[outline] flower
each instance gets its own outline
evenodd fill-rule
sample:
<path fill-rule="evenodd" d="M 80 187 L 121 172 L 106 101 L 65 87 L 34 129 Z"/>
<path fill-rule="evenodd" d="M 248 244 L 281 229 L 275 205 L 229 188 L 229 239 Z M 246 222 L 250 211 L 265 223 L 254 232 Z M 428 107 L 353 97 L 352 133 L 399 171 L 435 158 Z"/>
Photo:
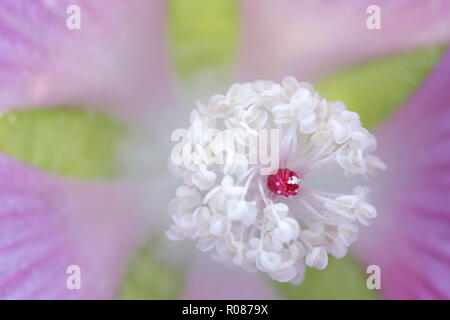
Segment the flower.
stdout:
<path fill-rule="evenodd" d="M 174 223 L 166 234 L 171 240 L 180 240 L 186 238 L 196 239 L 198 248 L 202 251 L 214 251 L 216 259 L 226 264 L 233 264 L 251 271 L 259 270 L 282 282 L 300 282 L 304 276 L 304 264 L 319 269 L 326 268 L 329 253 L 338 258 L 345 256 L 351 243 L 356 240 L 359 230 L 358 223 L 368 226 L 377 214 L 376 209 L 366 201 L 368 190 L 356 186 L 352 195 L 318 191 L 301 183 L 309 176 L 326 172 L 329 168 L 341 167 L 347 175 L 363 175 L 367 177 L 378 169 L 385 169 L 383 162 L 371 153 L 376 150 L 376 139 L 362 126 L 357 113 L 348 111 L 343 103 L 325 101 L 309 83 L 298 83 L 294 77 L 285 77 L 281 85 L 268 81 L 259 81 L 232 85 L 226 95 L 213 96 L 207 105 L 194 109 L 191 114 L 191 125 L 187 130 L 182 156 L 176 154 L 176 145 L 171 155 L 172 166 L 178 166 L 177 174 L 183 176 L 185 184 L 177 188 L 177 197 L 170 202 L 169 211 Z M 264 176 L 260 164 L 251 159 L 253 154 L 262 154 L 261 141 L 256 145 L 256 139 L 265 139 L 262 130 L 276 129 L 281 132 L 278 140 L 271 141 L 271 159 L 280 158 L 284 169 L 274 168 L 268 177 Z M 209 124 L 209 130 L 216 130 L 214 135 L 196 131 L 196 121 Z M 194 156 L 183 152 L 193 145 L 197 161 L 193 162 Z"/>
<path fill-rule="evenodd" d="M 217 38 L 202 43 L 168 46 L 166 30 L 168 10 L 165 1 L 160 1 L 6 0 L 1 2 L 0 43 L 0 107 L 2 112 L 18 109 L 76 105 L 101 110 L 126 123 L 144 136 L 144 140 L 157 151 L 144 161 L 154 171 L 163 170 L 164 142 L 170 127 L 175 127 L 184 112 L 173 93 L 178 86 L 193 92 L 174 80 L 185 59 L 214 64 L 231 50 L 208 51 L 208 43 L 227 43 L 223 19 L 207 30 Z M 0 165 L 0 298 L 116 298 L 126 264 L 141 237 L 148 232 L 168 195 L 163 187 L 170 183 L 169 175 L 141 179 L 88 182 L 58 177 L 1 153 Z M 383 270 L 383 296 L 390 298 L 425 298 L 448 297 L 447 238 L 448 203 L 446 187 L 448 127 L 447 115 L 448 59 L 446 55 L 434 74 L 403 109 L 377 133 L 381 149 L 379 153 L 389 167 L 373 187 L 372 196 L 379 213 L 374 225 L 357 231 L 354 224 L 344 223 L 337 228 L 333 248 L 308 248 L 292 245 L 282 258 L 302 256 L 305 263 L 320 269 L 327 265 L 327 250 L 342 254 L 356 238 L 357 253 L 365 264 L 380 264 Z M 380 0 L 352 2 L 262 1 L 241 2 L 241 34 L 234 71 L 236 80 L 242 82 L 263 79 L 277 80 L 287 74 L 313 82 L 340 68 L 386 54 L 449 41 L 449 3 L 414 0 L 405 5 Z M 205 237 L 198 246 L 205 251 L 212 246 L 208 234 L 223 238 L 215 244 L 219 254 L 235 264 L 246 264 L 248 259 L 254 259 L 255 265 L 281 282 L 303 272 L 298 265 L 294 268 L 271 251 L 257 251 L 261 243 L 256 240 L 248 243 L 250 256 L 244 255 L 244 245 L 236 238 L 223 236 L 231 228 L 230 222 L 214 212 L 233 212 L 228 220 L 250 226 L 265 211 L 252 201 L 239 201 L 237 179 L 225 179 L 203 164 L 182 178 L 194 185 L 177 190 L 177 200 L 170 203 L 171 210 L 182 208 L 175 216 L 181 229 L 172 234 Z M 231 95 L 244 101 L 242 109 L 226 117 L 226 127 L 235 130 L 241 140 L 245 132 L 256 133 L 272 119 L 278 127 L 294 122 L 303 135 L 311 135 L 311 144 L 326 154 L 331 151 L 325 141 L 332 145 L 352 142 L 336 156 L 336 163 L 350 176 L 363 174 L 383 165 L 377 159 L 356 150 L 375 146 L 367 131 L 356 126 L 354 113 L 341 113 L 320 127 L 315 97 L 309 87 L 297 91 L 294 100 L 267 111 L 255 107 L 250 83 L 243 88 L 236 84 Z M 274 294 L 253 275 L 222 269 L 220 265 L 200 258 L 191 264 L 184 297 L 273 298 Z M 285 202 L 308 195 L 302 172 L 288 170 L 272 176 L 268 193 L 277 190 Z M 327 201 L 327 210 L 333 212 L 342 207 L 353 212 L 359 224 L 368 224 L 376 214 L 372 206 L 357 201 L 367 190 L 359 188 L 350 195 L 340 195 Z M 273 215 L 273 233 L 284 245 L 304 232 L 304 227 L 289 216 L 281 203 L 266 212 Z M 370 31 L 364 27 L 367 6 L 375 2 L 382 8 L 382 30 Z M 80 264 L 84 280 L 82 291 L 65 288 L 68 264 Z M 66 9 L 69 4 L 79 4 L 82 14 L 82 29 L 74 31 L 65 27 Z M 233 103 L 226 95 L 213 98 L 214 114 L 224 117 Z M 243 162 L 227 163 L 222 169 L 231 177 L 244 175 L 248 169 Z M 206 128 L 215 126 L 199 107 L 197 117 Z M 312 239 L 322 231 L 316 223 L 306 234 Z M 189 81 L 199 87 L 219 92 L 207 82 Z M 196 206 L 202 195 L 215 189 L 204 205 Z M 281 244 L 270 240 L 262 244 L 273 249 Z M 199 11 L 191 1 L 183 10 Z M 223 189 L 227 191 L 227 206 L 222 206 Z M 203 20 L 189 13 L 191 20 L 201 24 Z M 199 147 L 193 155 L 196 161 L 203 150 Z M 405 150 L 406 162 L 396 150 Z M 187 30 L 189 25 L 184 24 L 178 29 Z M 191 217 L 184 212 L 194 209 Z M 198 39 L 185 37 L 189 43 Z M 230 55 L 223 60 L 231 61 L 234 56 Z M 344 108 L 338 103 L 332 109 Z M 320 171 L 317 166 L 308 172 Z M 277 92 L 267 92 L 269 98 Z"/>
<path fill-rule="evenodd" d="M 161 1 L 149 2 L 133 1 L 126 4 L 120 1 L 1 1 L 0 46 L 0 108 L 2 112 L 26 108 L 43 108 L 57 106 L 86 106 L 104 111 L 138 127 L 138 119 L 151 111 L 142 98 L 149 93 L 156 103 L 167 91 L 168 85 L 156 90 L 149 88 L 156 82 L 163 83 L 168 74 L 164 67 L 162 35 L 157 28 L 163 18 L 158 14 L 163 7 Z M 0 160 L 0 299 L 111 299 L 117 296 L 123 274 L 136 246 L 140 243 L 152 220 L 144 200 L 148 183 L 134 179 L 118 178 L 106 181 L 88 181 L 59 177 L 19 161 L 1 152 Z M 73 31 L 66 29 L 67 7 L 73 4 L 80 5 L 82 17 L 82 29 Z M 69 276 L 66 272 L 71 265 L 78 265 L 81 271 L 81 290 L 69 290 L 65 285 Z M 152 33 L 153 41 L 142 41 Z M 160 71 L 159 77 L 151 74 Z M 119 26 L 115 21 L 123 21 Z M 142 32 L 144 26 L 148 31 Z"/>
<path fill-rule="evenodd" d="M 385 213 L 375 220 L 372 230 L 368 229 L 367 234 L 363 234 L 356 246 L 358 256 L 366 264 L 376 264 L 382 269 L 382 293 L 386 299 L 450 299 L 450 289 L 448 267 L 449 259 L 448 221 L 450 212 L 449 183 L 450 160 L 448 151 L 450 126 L 450 95 L 447 89 L 450 82 L 450 54 L 447 50 L 436 68 L 425 82 L 404 107 L 379 128 L 380 151 L 385 157 L 393 173 L 388 175 L 380 174 L 378 183 L 380 187 L 374 189 L 374 198 L 380 206 L 379 211 Z M 383 237 L 376 235 L 381 230 L 386 230 Z"/>

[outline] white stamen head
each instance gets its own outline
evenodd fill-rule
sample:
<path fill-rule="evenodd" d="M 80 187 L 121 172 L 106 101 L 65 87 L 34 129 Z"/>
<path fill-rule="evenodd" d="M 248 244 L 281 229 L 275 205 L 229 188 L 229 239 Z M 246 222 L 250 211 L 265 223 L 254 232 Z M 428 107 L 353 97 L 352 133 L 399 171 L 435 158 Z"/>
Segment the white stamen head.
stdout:
<path fill-rule="evenodd" d="M 328 193 L 304 185 L 305 178 L 339 167 L 347 176 L 358 175 L 368 176 L 385 167 L 384 163 L 372 154 L 376 149 L 376 139 L 362 126 L 357 113 L 349 111 L 342 102 L 330 102 L 322 98 L 309 83 L 299 83 L 294 77 L 287 77 L 279 84 L 268 81 L 258 81 L 251 83 L 234 84 L 225 95 L 214 95 L 207 105 L 199 105 L 191 114 L 191 124 L 187 131 L 186 142 L 192 146 L 189 154 L 178 158 L 175 146 L 171 156 L 172 165 L 184 180 L 184 184 L 177 189 L 176 196 L 169 204 L 169 212 L 174 223 L 166 233 L 171 240 L 195 239 L 200 251 L 213 251 L 216 259 L 225 263 L 236 265 L 250 271 L 261 270 L 277 281 L 299 283 L 303 278 L 305 265 L 321 270 L 327 267 L 329 253 L 338 258 L 345 256 L 350 245 L 357 240 L 361 225 L 369 225 L 377 214 L 375 207 L 368 202 L 368 188 L 355 187 L 352 194 Z M 260 174 L 261 165 L 251 160 L 260 150 L 252 149 L 251 139 L 260 139 L 262 130 L 279 130 L 278 150 L 270 145 L 271 156 L 277 155 L 282 166 L 269 175 Z M 206 131 L 213 130 L 215 134 L 196 133 L 196 127 Z"/>
<path fill-rule="evenodd" d="M 300 181 L 300 179 L 299 178 L 295 176 L 291 176 L 291 178 L 290 176 L 287 182 L 287 184 L 291 184 L 292 185 L 296 184 L 298 185 Z"/>

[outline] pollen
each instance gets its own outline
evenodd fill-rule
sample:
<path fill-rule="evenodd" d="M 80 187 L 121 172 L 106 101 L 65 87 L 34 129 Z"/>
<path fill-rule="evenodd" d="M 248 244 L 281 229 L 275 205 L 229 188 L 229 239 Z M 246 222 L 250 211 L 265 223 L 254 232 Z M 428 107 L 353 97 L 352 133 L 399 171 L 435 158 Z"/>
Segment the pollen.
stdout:
<path fill-rule="evenodd" d="M 283 169 L 279 169 L 275 174 L 269 176 L 267 182 L 268 189 L 274 193 L 278 195 L 282 195 L 286 197 L 291 197 L 297 195 L 299 191 L 300 179 L 296 172 L 286 168 Z"/>

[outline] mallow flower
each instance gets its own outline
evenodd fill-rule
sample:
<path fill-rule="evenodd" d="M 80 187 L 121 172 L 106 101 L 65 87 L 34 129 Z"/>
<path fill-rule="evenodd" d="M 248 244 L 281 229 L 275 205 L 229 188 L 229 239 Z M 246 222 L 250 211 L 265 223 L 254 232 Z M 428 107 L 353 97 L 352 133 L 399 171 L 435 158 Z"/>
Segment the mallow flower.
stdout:
<path fill-rule="evenodd" d="M 214 250 L 216 258 L 232 266 L 229 270 L 202 253 L 185 269 L 188 274 L 183 298 L 277 298 L 259 274 L 239 270 L 261 271 L 277 281 L 301 282 L 305 266 L 326 269 L 329 254 L 341 258 L 351 245 L 363 265 L 378 265 L 382 273 L 382 296 L 388 298 L 449 298 L 449 219 L 450 55 L 448 50 L 409 100 L 372 134 L 363 126 L 367 110 L 358 110 L 363 121 L 345 103 L 329 99 L 308 82 L 316 82 L 340 69 L 381 55 L 449 42 L 450 36 L 450 4 L 443 1 L 315 1 L 257 1 L 225 2 L 218 6 L 219 16 L 239 9 L 239 33 L 236 55 L 225 58 L 234 63 L 226 66 L 228 91 L 211 84 L 211 75 L 194 77 L 189 60 L 197 60 L 210 68 L 223 57 L 180 32 L 182 39 L 173 45 L 174 24 L 185 31 L 190 10 L 203 10 L 192 2 L 138 1 L 98 1 L 4 0 L 0 2 L 0 107 L 3 114 L 18 109 L 81 106 L 102 111 L 125 124 L 146 142 L 123 148 L 132 172 L 104 181 L 86 181 L 57 176 L 22 162 L 6 154 L 0 154 L 0 298 L 72 299 L 117 298 L 126 267 L 139 243 L 154 229 L 168 228 L 167 203 L 174 222 L 168 233 L 171 239 L 195 238 L 201 251 Z M 281 128 L 280 169 L 262 177 L 255 166 L 236 153 L 236 161 L 211 169 L 203 149 L 208 142 L 214 155 L 214 140 L 198 145 L 193 155 L 202 161 L 171 166 L 182 178 L 175 183 L 167 169 L 171 130 L 191 122 L 228 131 L 254 134 L 265 128 Z M 338 168 L 348 176 L 376 174 L 369 182 L 355 183 L 372 187 L 328 191 L 306 185 L 309 174 L 326 172 L 329 168 Z M 76 3 L 81 10 L 81 30 L 66 29 L 67 7 Z M 83 284 L 80 290 L 67 289 L 67 266 L 80 266 Z M 366 25 L 368 6 L 376 4 L 381 10 L 381 29 L 369 30 Z M 204 37 L 206 42 L 221 46 L 227 39 Z M 166 256 L 177 250 L 178 242 L 165 245 Z M 342 178 L 326 185 L 342 187 L 350 180 Z M 211 29 L 221 35 L 224 20 Z M 141 157 L 136 153 L 146 148 L 156 150 Z M 201 102 L 191 109 L 192 95 Z M 216 144 L 218 154 L 227 145 Z M 151 172 L 141 175 L 142 164 Z"/>

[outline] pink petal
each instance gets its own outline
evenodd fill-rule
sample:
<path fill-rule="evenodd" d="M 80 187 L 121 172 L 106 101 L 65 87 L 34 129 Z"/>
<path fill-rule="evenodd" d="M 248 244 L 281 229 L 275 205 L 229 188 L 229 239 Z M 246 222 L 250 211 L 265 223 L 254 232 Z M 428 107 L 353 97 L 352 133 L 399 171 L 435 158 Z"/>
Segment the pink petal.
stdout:
<path fill-rule="evenodd" d="M 189 273 L 185 290 L 182 298 L 198 300 L 203 299 L 216 299 L 220 300 L 231 299 L 241 300 L 242 299 L 277 299 L 276 295 L 257 273 L 256 274 L 247 272 L 237 267 L 229 268 L 218 262 L 213 260 L 206 254 L 199 253 L 196 257 Z"/>
<path fill-rule="evenodd" d="M 243 35 L 241 44 L 239 72 L 245 80 L 258 78 L 269 79 L 278 79 L 287 75 L 294 75 L 300 79 L 311 81 L 338 68 L 372 58 L 376 56 L 417 47 L 439 43 L 450 40 L 450 1 L 400 0 L 342 0 L 338 1 L 320 0 L 311 1 L 303 0 L 283 0 L 279 1 L 263 0 L 246 0 L 241 2 Z M 369 15 L 365 10 L 371 5 L 378 5 L 381 10 L 381 30 L 369 30 L 365 24 Z"/>
<path fill-rule="evenodd" d="M 378 137 L 381 157 L 388 163 L 388 169 L 378 182 L 375 197 L 379 214 L 374 225 L 370 227 L 359 242 L 358 254 L 366 265 L 375 264 L 381 266 L 382 292 L 386 298 L 400 299 L 450 299 L 450 89 L 450 51 L 448 51 L 436 69 L 422 87 L 402 109 L 380 129 Z"/>
<path fill-rule="evenodd" d="M 1 19 L 0 26 L 0 110 L 16 108 L 49 106 L 61 104 L 104 108 L 123 116 L 141 116 L 158 107 L 160 102 L 168 96 L 169 72 L 164 31 L 165 25 L 165 2 L 161 0 L 144 1 L 134 0 L 123 1 L 117 0 L 3 0 L 0 4 Z M 69 16 L 66 12 L 67 6 L 77 4 L 81 11 L 81 30 L 69 30 L 66 26 L 66 21 Z"/>
<path fill-rule="evenodd" d="M 114 298 L 129 256 L 146 226 L 145 217 L 139 207 L 140 201 L 136 186 L 128 185 L 92 183 L 88 185 L 73 181 L 64 181 L 31 168 L 4 155 L 0 155 L 0 299 L 71 299 L 75 298 L 92 299 L 96 298 L 107 299 Z M 81 269 L 81 290 L 69 290 L 66 285 L 66 281 L 70 274 L 66 274 L 67 266 L 78 265 Z"/>

